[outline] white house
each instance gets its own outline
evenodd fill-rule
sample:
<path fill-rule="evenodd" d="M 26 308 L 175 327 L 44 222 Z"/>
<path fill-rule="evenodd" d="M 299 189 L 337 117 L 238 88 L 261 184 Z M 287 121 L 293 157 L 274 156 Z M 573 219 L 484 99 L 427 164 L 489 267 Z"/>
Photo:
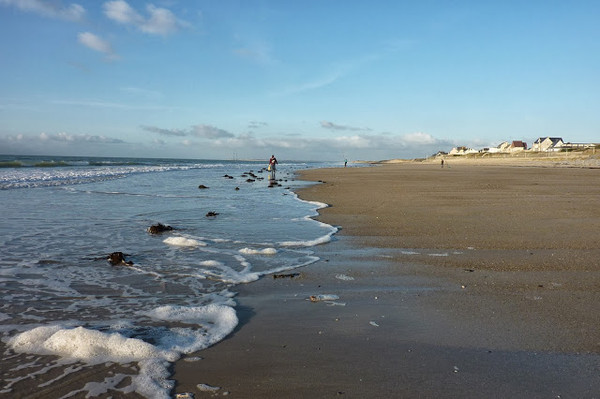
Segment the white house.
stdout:
<path fill-rule="evenodd" d="M 546 152 L 555 151 L 560 151 L 564 144 L 562 138 L 554 137 L 540 137 L 533 143 L 532 147 L 532 151 L 542 151 Z"/>
<path fill-rule="evenodd" d="M 478 151 L 467 147 L 461 146 L 459 147 L 454 147 L 449 153 L 449 155 L 464 155 L 469 154 L 478 153 Z"/>
<path fill-rule="evenodd" d="M 499 144 L 497 148 L 498 148 L 499 152 L 509 152 L 510 147 L 510 143 L 506 141 L 505 141 L 500 144 Z"/>

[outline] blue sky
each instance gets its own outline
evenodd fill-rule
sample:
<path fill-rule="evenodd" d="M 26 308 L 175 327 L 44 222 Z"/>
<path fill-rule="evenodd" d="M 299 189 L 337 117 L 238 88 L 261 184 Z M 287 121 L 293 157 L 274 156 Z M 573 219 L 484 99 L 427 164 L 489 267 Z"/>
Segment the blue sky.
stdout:
<path fill-rule="evenodd" d="M 507 139 L 531 142 L 540 136 L 558 136 L 570 142 L 600 142 L 600 1 L 354 1 L 350 0 L 290 1 L 215 0 L 211 1 L 117 1 L 0 0 L 0 153 L 56 155 L 123 156 L 228 159 L 234 157 L 263 159 L 275 154 L 282 160 L 367 160 L 422 157 L 460 145 L 476 147 L 494 146 Z"/>

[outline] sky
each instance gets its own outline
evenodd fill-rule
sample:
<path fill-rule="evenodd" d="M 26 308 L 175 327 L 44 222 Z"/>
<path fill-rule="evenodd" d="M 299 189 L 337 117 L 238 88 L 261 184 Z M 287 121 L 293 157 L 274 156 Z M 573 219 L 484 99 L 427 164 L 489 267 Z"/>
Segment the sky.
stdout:
<path fill-rule="evenodd" d="M 0 154 L 151 157 L 206 159 L 265 159 L 274 154 L 281 160 L 375 160 L 424 157 L 459 146 L 480 148 L 499 145 L 503 141 L 522 140 L 530 144 L 540 136 L 562 137 L 565 142 L 600 142 L 600 1 L 470 1 L 240 0 L 70 1 L 52 0 L 0 0 Z"/>

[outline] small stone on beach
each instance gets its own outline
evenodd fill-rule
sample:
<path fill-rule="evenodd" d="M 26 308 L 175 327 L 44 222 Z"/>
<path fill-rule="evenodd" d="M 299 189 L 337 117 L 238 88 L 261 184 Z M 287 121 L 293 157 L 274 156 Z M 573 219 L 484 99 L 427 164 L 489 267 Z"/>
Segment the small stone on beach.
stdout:
<path fill-rule="evenodd" d="M 221 389 L 220 387 L 210 386 L 211 385 L 200 383 L 202 384 L 197 384 L 197 389 L 202 392 L 216 392 Z"/>

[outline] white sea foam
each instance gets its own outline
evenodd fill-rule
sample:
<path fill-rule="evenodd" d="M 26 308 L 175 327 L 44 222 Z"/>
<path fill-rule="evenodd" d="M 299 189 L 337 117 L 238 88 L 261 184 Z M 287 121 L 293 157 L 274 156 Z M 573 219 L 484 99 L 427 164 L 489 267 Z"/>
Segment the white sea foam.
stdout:
<path fill-rule="evenodd" d="M 86 397 L 98 397 L 109 392 L 109 390 L 114 390 L 116 386 L 120 384 L 124 379 L 130 377 L 130 375 L 124 374 L 115 374 L 107 377 L 101 382 L 91 381 L 93 382 L 87 382 L 82 389 L 77 390 L 69 392 L 67 395 L 63 396 L 63 398 L 67 398 L 72 397 L 80 393 L 86 393 Z M 129 393 L 133 392 L 133 386 L 129 389 L 126 388 L 119 390 L 124 393 Z"/>
<path fill-rule="evenodd" d="M 139 374 L 132 377 L 132 385 L 128 388 L 148 397 L 168 398 L 168 393 L 173 387 L 173 381 L 168 380 L 170 374 L 168 370 L 169 365 L 185 353 L 191 353 L 205 348 L 218 342 L 231 333 L 238 323 L 235 311 L 231 306 L 215 303 L 205 306 L 190 307 L 180 306 L 163 306 L 141 313 L 155 320 L 174 321 L 190 325 L 191 328 L 173 327 L 157 336 L 156 346 L 137 338 L 128 338 L 117 332 L 107 333 L 78 326 L 74 328 L 64 325 L 40 326 L 4 340 L 16 353 L 30 353 L 42 355 L 53 355 L 61 357 L 63 362 L 81 362 L 91 365 L 113 362 L 124 363 L 137 362 L 140 369 Z M 89 392 L 104 392 L 109 388 L 114 388 L 124 378 L 115 378 L 84 387 Z M 67 369 L 62 376 L 73 372 Z"/>
<path fill-rule="evenodd" d="M 189 247 L 206 246 L 206 243 L 193 239 L 182 237 L 169 237 L 162 241 L 168 245 L 184 247 Z"/>
<path fill-rule="evenodd" d="M 299 241 L 286 241 L 278 243 L 280 246 L 289 247 L 310 247 L 330 242 L 332 238 L 331 238 L 334 233 L 333 231 L 332 233 L 325 235 L 313 240 Z"/>
<path fill-rule="evenodd" d="M 203 261 L 199 263 L 202 266 L 217 267 L 221 267 L 225 265 L 221 262 L 214 260 L 206 260 L 208 261 Z"/>
<path fill-rule="evenodd" d="M 335 227 L 318 221 L 316 221 L 309 216 L 301 218 L 306 221 L 310 221 L 311 223 L 315 223 L 321 228 L 328 231 L 328 233 L 324 235 L 312 240 L 298 241 L 283 241 L 278 244 L 285 247 L 310 247 L 326 243 L 331 241 L 333 235 L 339 230 Z M 324 203 L 320 205 L 326 206 Z"/>
<path fill-rule="evenodd" d="M 201 270 L 204 276 L 200 278 L 209 278 L 227 283 L 234 284 L 243 284 L 252 282 L 256 281 L 260 278 L 263 273 L 253 272 L 243 271 L 245 272 L 238 272 L 232 269 L 228 268 L 222 268 L 218 271 L 212 270 Z"/>
<path fill-rule="evenodd" d="M 277 253 L 277 250 L 274 248 L 254 249 L 245 247 L 239 250 L 240 253 L 248 255 L 273 255 Z"/>
<path fill-rule="evenodd" d="M 336 274 L 335 278 L 341 280 L 345 281 L 349 281 L 354 280 L 354 277 L 348 276 L 344 274 Z"/>
<path fill-rule="evenodd" d="M 89 364 L 98 364 L 110 361 L 125 363 L 152 357 L 162 357 L 175 360 L 178 355 L 160 350 L 152 345 L 139 339 L 127 338 L 117 333 L 109 334 L 94 330 L 87 329 L 83 327 L 67 328 L 62 325 L 36 327 L 11 338 L 7 342 L 14 351 L 20 353 L 31 353 L 43 355 L 54 355 L 70 359 L 83 361 Z"/>
<path fill-rule="evenodd" d="M 201 326 L 200 328 L 191 329 L 173 328 L 172 333 L 163 335 L 159 340 L 160 346 L 172 350 L 182 353 L 189 353 L 203 349 L 221 340 L 231 332 L 238 325 L 238 319 L 234 309 L 230 306 L 215 304 L 211 304 L 207 306 L 194 307 L 175 306 L 171 305 L 159 307 L 151 311 L 142 313 L 156 320 L 169 321 L 174 321 Z"/>
<path fill-rule="evenodd" d="M 316 210 L 317 210 L 328 207 L 329 206 L 328 204 L 316 201 L 312 201 L 300 199 L 296 193 L 293 193 L 294 197 L 299 201 L 316 206 Z"/>

